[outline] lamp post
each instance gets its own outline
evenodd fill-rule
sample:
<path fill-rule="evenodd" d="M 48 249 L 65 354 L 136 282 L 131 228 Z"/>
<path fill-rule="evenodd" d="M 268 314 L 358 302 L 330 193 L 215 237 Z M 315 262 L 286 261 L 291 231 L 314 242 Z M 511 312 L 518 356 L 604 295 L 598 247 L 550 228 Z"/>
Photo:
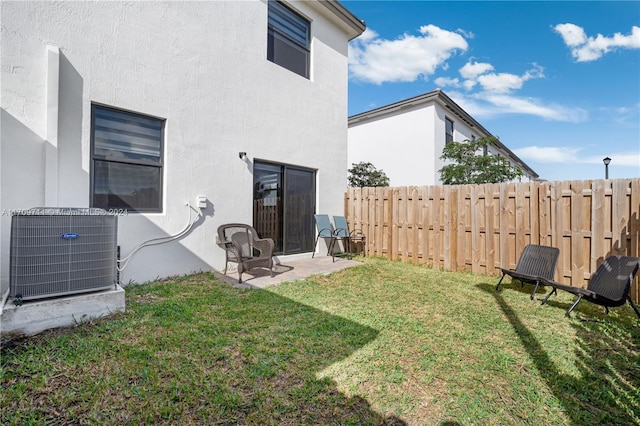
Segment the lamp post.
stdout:
<path fill-rule="evenodd" d="M 609 178 L 608 167 L 611 161 L 611 158 L 607 157 L 606 156 L 603 160 L 603 162 L 605 166 L 605 179 L 607 179 Z"/>

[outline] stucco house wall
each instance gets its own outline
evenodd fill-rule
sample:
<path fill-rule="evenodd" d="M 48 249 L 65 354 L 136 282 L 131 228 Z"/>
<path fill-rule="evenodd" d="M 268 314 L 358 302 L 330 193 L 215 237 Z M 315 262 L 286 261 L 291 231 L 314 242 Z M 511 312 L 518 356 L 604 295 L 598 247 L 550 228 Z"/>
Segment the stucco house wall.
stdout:
<path fill-rule="evenodd" d="M 253 223 L 253 162 L 257 159 L 300 166 L 317 170 L 316 193 L 318 211 L 341 212 L 346 181 L 347 157 L 347 42 L 365 29 L 342 6 L 329 3 L 294 1 L 286 3 L 311 22 L 311 71 L 308 80 L 267 59 L 267 0 L 244 1 L 178 2 L 2 2 L 2 65 L 1 194 L 1 295 L 8 291 L 10 212 L 37 206 L 90 207 L 90 143 L 92 102 L 165 119 L 162 213 L 129 213 L 119 217 L 118 243 L 124 256 L 143 241 L 176 234 L 185 228 L 189 217 L 188 202 L 195 206 L 198 195 L 207 197 L 207 206 L 189 234 L 178 241 L 145 248 L 132 257 L 121 282 L 143 282 L 160 277 L 224 268 L 224 253 L 215 243 L 216 227 L 225 222 Z M 239 151 L 247 152 L 246 160 L 239 159 Z"/>
<path fill-rule="evenodd" d="M 434 134 L 433 106 L 424 108 L 415 108 L 398 113 L 393 113 L 381 118 L 369 120 L 366 125 L 354 125 L 349 128 L 349 136 L 348 153 L 349 165 L 362 161 L 371 162 L 377 169 L 382 169 L 390 179 L 393 186 L 406 185 L 401 182 L 410 182 L 419 183 L 414 179 L 418 176 L 424 177 L 433 175 L 435 164 L 433 157 L 434 146 L 428 135 Z"/>
<path fill-rule="evenodd" d="M 348 161 L 349 165 L 363 161 L 370 162 L 377 168 L 383 170 L 390 179 L 390 186 L 433 185 L 441 183 L 439 171 L 446 163 L 440 158 L 445 145 L 446 119 L 453 120 L 453 141 L 463 141 L 492 135 L 439 89 L 431 92 L 349 117 L 348 144 Z M 508 159 L 512 164 L 520 167 L 524 174 L 522 181 L 535 180 L 538 176 L 535 172 L 504 145 L 488 148 L 488 153 L 501 155 Z"/>

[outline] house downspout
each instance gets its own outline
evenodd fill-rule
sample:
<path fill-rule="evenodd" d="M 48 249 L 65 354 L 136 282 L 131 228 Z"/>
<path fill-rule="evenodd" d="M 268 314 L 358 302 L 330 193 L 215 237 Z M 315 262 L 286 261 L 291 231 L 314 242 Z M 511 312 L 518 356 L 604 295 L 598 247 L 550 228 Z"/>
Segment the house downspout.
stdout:
<path fill-rule="evenodd" d="M 58 131 L 59 109 L 59 84 L 60 62 L 60 52 L 58 47 L 48 45 L 46 52 L 46 122 L 44 151 L 44 205 L 48 207 L 58 207 Z"/>

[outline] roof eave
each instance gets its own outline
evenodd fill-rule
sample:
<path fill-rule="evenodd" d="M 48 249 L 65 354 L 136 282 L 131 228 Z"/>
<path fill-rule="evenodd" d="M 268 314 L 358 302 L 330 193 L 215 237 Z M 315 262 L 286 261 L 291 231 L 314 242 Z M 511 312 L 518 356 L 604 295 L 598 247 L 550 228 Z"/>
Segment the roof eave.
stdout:
<path fill-rule="evenodd" d="M 449 97 L 439 89 L 378 108 L 348 117 L 348 125 L 354 124 L 414 106 L 426 103 L 430 101 L 439 101 L 440 104 L 460 118 L 469 126 L 476 129 L 485 136 L 492 137 L 493 135 Z M 515 162 L 520 165 L 534 178 L 540 177 L 536 172 L 506 146 L 496 138 L 496 146 Z"/>
<path fill-rule="evenodd" d="M 366 24 L 358 18 L 337 0 L 320 0 L 319 2 L 336 16 L 344 23 L 346 23 L 348 39 L 351 40 L 362 34 L 366 28 Z"/>

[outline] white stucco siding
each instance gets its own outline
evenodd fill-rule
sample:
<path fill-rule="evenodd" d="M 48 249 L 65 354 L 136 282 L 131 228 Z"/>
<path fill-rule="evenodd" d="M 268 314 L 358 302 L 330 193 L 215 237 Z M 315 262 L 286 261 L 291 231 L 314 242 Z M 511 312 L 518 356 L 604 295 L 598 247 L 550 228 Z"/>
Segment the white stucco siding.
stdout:
<path fill-rule="evenodd" d="M 291 3 L 291 7 L 311 22 L 311 72 L 310 79 L 303 78 L 272 62 L 262 61 L 266 76 L 264 85 L 269 86 L 268 90 L 258 90 L 255 115 L 265 118 L 262 126 L 254 127 L 256 146 L 255 151 L 248 151 L 249 157 L 269 161 L 277 161 L 317 170 L 317 212 L 333 214 L 340 214 L 344 208 L 343 197 L 347 184 L 347 48 L 345 35 L 332 25 L 327 25 L 324 7 L 302 1 Z M 266 31 L 264 44 L 266 47 Z"/>
<path fill-rule="evenodd" d="M 2 210 L 21 209 L 44 204 L 43 148 L 46 130 L 45 55 L 47 44 L 60 47 L 58 158 L 58 206 L 89 207 L 90 191 L 90 163 L 91 103 L 98 103 L 165 119 L 162 214 L 129 214 L 119 218 L 119 243 L 125 256 L 140 242 L 181 232 L 187 221 L 186 201 L 195 204 L 197 196 L 204 195 L 210 200 L 204 216 L 189 235 L 177 242 L 142 249 L 132 260 L 123 275 L 123 283 L 222 267 L 225 253 L 215 245 L 215 230 L 224 222 L 252 222 L 253 159 L 294 164 L 318 170 L 318 211 L 341 212 L 346 185 L 347 93 L 347 35 L 307 2 L 293 2 L 293 6 L 312 21 L 312 72 L 309 80 L 267 60 L 267 2 L 258 0 L 241 2 L 2 2 Z M 7 287 L 9 217 L 2 216 L 2 290 Z M 239 159 L 238 151 L 248 152 L 247 162 Z"/>
<path fill-rule="evenodd" d="M 353 163 L 370 162 L 378 169 L 382 169 L 389 178 L 391 186 L 426 185 L 433 184 L 432 177 L 434 164 L 431 138 L 434 124 L 431 109 L 422 107 L 370 119 L 362 123 L 356 123 L 350 126 L 349 131 L 348 161 L 350 168 Z"/>
<path fill-rule="evenodd" d="M 453 121 L 453 140 L 459 142 L 492 135 L 451 100 L 440 89 L 349 117 L 348 150 L 349 163 L 369 161 L 386 172 L 393 186 L 432 185 L 441 183 L 439 170 L 447 163 L 440 159 L 446 143 L 446 119 Z M 508 158 L 512 165 L 521 167 L 526 174 L 521 180 L 532 180 L 532 175 L 527 173 L 528 167 L 504 146 L 489 147 L 489 153 L 498 153 Z M 396 135 L 404 136 L 399 139 Z M 478 154 L 483 154 L 479 149 Z"/>

